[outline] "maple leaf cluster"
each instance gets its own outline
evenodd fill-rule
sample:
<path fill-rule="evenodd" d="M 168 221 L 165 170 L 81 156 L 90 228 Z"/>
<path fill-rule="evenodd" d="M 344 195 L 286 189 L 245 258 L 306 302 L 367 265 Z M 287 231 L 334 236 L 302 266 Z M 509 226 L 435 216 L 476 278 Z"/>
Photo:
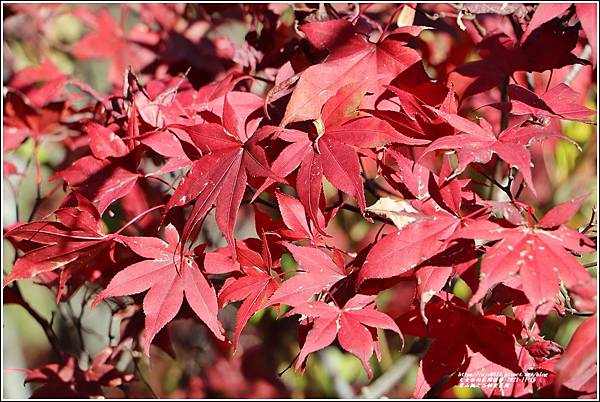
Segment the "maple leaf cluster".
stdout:
<path fill-rule="evenodd" d="M 574 190 L 579 197 L 552 207 L 542 150 L 567 139 L 560 122 L 592 125 L 596 112 L 583 104 L 597 64 L 595 4 L 467 5 L 206 5 L 145 4 L 120 6 L 121 24 L 108 9 L 76 6 L 10 5 L 6 36 L 18 38 L 26 34 L 22 21 L 36 23 L 36 50 L 45 49 L 50 23 L 65 15 L 78 21 L 84 31 L 76 41 L 59 47 L 75 63 L 108 60 L 106 92 L 61 71 L 50 58 L 10 74 L 4 90 L 4 177 L 13 184 L 33 174 L 14 161 L 27 143 L 38 196 L 30 214 L 5 228 L 4 235 L 19 253 L 4 281 L 5 303 L 17 304 L 32 312 L 17 285 L 28 278 L 52 291 L 58 304 L 68 303 L 84 289 L 90 309 L 108 308 L 120 321 L 120 335 L 84 368 L 72 355 L 57 349 L 56 362 L 28 372 L 27 382 L 42 383 L 33 396 L 101 396 L 104 388 L 130 386 L 131 381 L 143 379 L 134 356 L 133 375 L 115 367 L 126 349 L 139 350 L 149 357 L 154 345 L 176 358 L 191 351 L 174 349 L 169 329 L 185 318 L 193 320 L 202 340 L 204 372 L 188 374 L 188 388 L 178 396 L 285 396 L 287 391 L 276 374 L 277 368 L 248 369 L 260 348 L 284 348 L 290 337 L 299 348 L 284 360 L 301 372 L 311 365 L 313 354 L 333 344 L 358 358 L 369 378 L 382 373 L 372 356 L 414 354 L 420 358 L 413 397 L 445 396 L 468 378 L 488 378 L 478 385 L 486 397 L 596 396 L 596 281 L 580 258 L 597 249 L 593 219 L 579 228 L 568 225 L 591 195 Z M 588 315 L 566 348 L 544 337 L 544 322 Z M 61 148 L 63 158 L 50 164 L 40 156 L 47 144 Z M 252 339 L 257 321 L 272 313 L 261 339 Z M 225 34 L 231 21 L 246 32 L 240 41 Z M 57 346 L 51 323 L 37 316 L 53 346 Z M 344 223 L 350 219 L 364 231 L 357 237 Z M 466 295 L 457 293 L 457 283 L 469 288 Z M 128 15 L 135 15 L 133 27 L 124 23 Z"/>

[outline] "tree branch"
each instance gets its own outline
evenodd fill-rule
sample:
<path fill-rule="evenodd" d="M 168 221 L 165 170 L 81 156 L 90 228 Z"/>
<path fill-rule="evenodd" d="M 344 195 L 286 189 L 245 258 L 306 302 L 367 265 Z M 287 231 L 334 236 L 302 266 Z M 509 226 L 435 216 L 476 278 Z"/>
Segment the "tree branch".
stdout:
<path fill-rule="evenodd" d="M 31 306 L 23 297 L 17 282 L 15 282 L 12 287 L 17 296 L 20 301 L 19 305 L 23 307 L 42 328 L 47 338 L 52 349 L 56 356 L 59 361 L 64 363 L 64 357 L 61 349 L 59 340 L 57 336 L 52 327 L 51 323 L 42 316 L 35 310 Z"/>
<path fill-rule="evenodd" d="M 334 363 L 329 353 L 325 350 L 318 351 L 318 353 L 321 360 L 325 369 L 330 376 L 333 380 L 333 384 L 336 391 L 338 397 L 345 399 L 350 399 L 357 398 L 350 384 L 341 376 L 339 372 L 336 368 Z"/>
<path fill-rule="evenodd" d="M 371 384 L 362 388 L 362 392 L 359 398 L 370 399 L 375 399 L 380 398 L 388 393 L 408 372 L 417 360 L 416 356 L 412 355 L 404 355 L 398 359 L 390 369 L 388 370 L 375 381 Z"/>

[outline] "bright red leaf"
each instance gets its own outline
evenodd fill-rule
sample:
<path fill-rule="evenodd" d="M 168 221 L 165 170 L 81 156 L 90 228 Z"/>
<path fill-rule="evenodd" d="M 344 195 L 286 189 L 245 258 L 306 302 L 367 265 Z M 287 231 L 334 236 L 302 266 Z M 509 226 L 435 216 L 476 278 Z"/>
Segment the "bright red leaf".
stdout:
<path fill-rule="evenodd" d="M 309 354 L 329 346 L 337 338 L 342 348 L 358 357 L 370 378 L 373 374 L 368 361 L 374 350 L 378 351 L 376 337 L 370 329 L 378 328 L 392 330 L 402 337 L 400 330 L 391 318 L 385 314 L 380 312 L 375 308 L 373 296 L 357 295 L 345 304 L 343 308 L 320 301 L 301 304 L 290 311 L 287 316 L 297 314 L 313 319 L 313 324 L 307 335 L 306 339 L 296 362 L 296 368 L 300 368 Z"/>
<path fill-rule="evenodd" d="M 181 261 L 179 251 L 179 236 L 176 229 L 172 226 L 167 226 L 165 233 L 167 243 L 158 238 L 146 237 L 120 237 L 120 240 L 137 254 L 147 259 L 129 266 L 115 275 L 107 287 L 94 300 L 93 305 L 97 305 L 104 298 L 134 294 L 149 290 L 144 299 L 145 329 L 146 333 L 143 346 L 144 352 L 149 356 L 150 346 L 157 333 L 177 315 L 183 302 L 184 296 L 192 309 L 218 339 L 224 339 L 222 326 L 217 318 L 217 299 L 214 290 L 200 270 L 192 255 L 185 255 Z"/>
<path fill-rule="evenodd" d="M 330 51 L 328 58 L 321 64 L 309 67 L 302 73 L 286 109 L 281 125 L 284 126 L 293 122 L 317 119 L 325 102 L 346 85 L 360 82 L 375 98 L 383 92 L 382 84 L 387 84 L 400 73 L 418 61 L 419 57 L 416 51 L 407 46 L 407 42 L 421 31 L 417 27 L 400 28 L 376 43 L 370 42 L 348 21 L 339 19 L 325 22 L 315 22 L 302 25 L 300 29 L 305 33 L 311 44 L 320 49 L 326 49 Z"/>
<path fill-rule="evenodd" d="M 574 206 L 584 201 L 580 198 L 578 201 L 560 205 L 547 213 L 548 218 L 543 217 L 536 226 L 525 225 L 513 227 L 504 227 L 489 221 L 477 221 L 460 230 L 455 236 L 483 240 L 501 240 L 486 250 L 482 262 L 479 288 L 471 300 L 471 305 L 481 300 L 492 286 L 519 274 L 524 292 L 532 306 L 536 308 L 545 303 L 553 303 L 559 292 L 559 281 L 563 282 L 568 288 L 590 280 L 589 274 L 569 251 L 582 252 L 593 250 L 593 244 L 589 239 L 577 231 L 562 225 L 578 209 Z"/>

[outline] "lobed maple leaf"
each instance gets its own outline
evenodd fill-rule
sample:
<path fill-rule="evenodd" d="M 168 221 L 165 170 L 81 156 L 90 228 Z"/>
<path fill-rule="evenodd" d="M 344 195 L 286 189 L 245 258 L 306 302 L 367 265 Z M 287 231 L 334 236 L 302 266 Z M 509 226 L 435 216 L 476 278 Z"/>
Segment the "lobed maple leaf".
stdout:
<path fill-rule="evenodd" d="M 369 252 L 358 274 L 357 283 L 358 287 L 367 279 L 383 279 L 405 274 L 412 271 L 423 262 L 448 248 L 452 236 L 463 224 L 462 218 L 441 208 L 432 201 L 425 203 L 414 202 L 411 206 L 412 210 L 403 209 L 408 212 L 404 214 L 409 223 L 397 231 L 387 235 L 375 243 Z"/>
<path fill-rule="evenodd" d="M 541 3 L 536 6 L 535 12 L 521 38 L 521 43 L 527 40 L 530 35 L 543 24 L 562 15 L 574 4 L 576 13 L 590 45 L 592 49 L 592 55 L 591 59 L 595 65 L 597 50 L 597 41 L 596 37 L 597 27 L 597 21 L 595 17 L 597 13 L 596 5 L 592 3 L 588 4 L 582 3 Z"/>
<path fill-rule="evenodd" d="M 170 225 L 165 228 L 166 242 L 154 237 L 131 237 L 121 236 L 120 240 L 125 244 L 135 253 L 147 259 L 129 266 L 115 275 L 109 284 L 94 300 L 92 306 L 96 305 L 107 297 L 130 295 L 148 290 L 143 303 L 145 318 L 145 335 L 143 345 L 144 352 L 149 355 L 151 343 L 157 333 L 177 315 L 183 302 L 184 296 L 192 309 L 218 339 L 224 339 L 222 334 L 223 329 L 217 318 L 217 298 L 214 290 L 200 270 L 193 257 L 185 254 L 182 261 L 179 257 L 179 235 L 174 226 Z"/>
<path fill-rule="evenodd" d="M 499 86 L 516 71 L 542 72 L 574 64 L 589 64 L 589 62 L 578 58 L 571 52 L 576 47 L 578 36 L 578 27 L 566 27 L 555 21 L 548 21 L 539 27 L 522 43 L 518 43 L 503 32 L 494 32 L 485 37 L 478 45 L 479 52 L 483 59 L 464 64 L 455 70 L 461 75 L 475 78 L 462 95 L 463 99 Z M 551 52 L 545 50 L 552 48 Z"/>
<path fill-rule="evenodd" d="M 27 94 L 8 88 L 4 98 L 3 121 L 3 148 L 5 152 L 13 150 L 22 144 L 27 138 L 32 138 L 38 143 L 45 136 L 55 135 L 62 127 L 62 121 L 69 113 L 68 102 L 62 96 L 62 84 L 58 87 L 49 83 L 40 87 L 37 93 L 38 100 L 29 98 Z M 43 102 L 43 104 L 35 104 Z"/>
<path fill-rule="evenodd" d="M 385 197 L 379 200 L 387 204 L 387 210 L 381 210 L 380 212 L 389 214 L 390 219 L 408 223 L 414 220 L 409 214 L 417 211 L 409 209 L 410 204 L 406 200 L 415 199 L 426 202 L 431 197 L 442 209 L 459 216 L 463 199 L 474 199 L 474 193 L 469 189 L 470 179 L 456 179 L 453 174 L 449 158 L 444 156 L 439 174 L 435 173 L 424 165 L 409 158 L 411 149 L 404 147 L 386 149 L 378 165 L 382 170 L 383 176 L 388 184 L 403 196 L 404 201 L 390 200 Z M 377 213 L 378 208 L 376 203 L 366 209 Z M 395 225 L 400 229 L 405 225 Z"/>
<path fill-rule="evenodd" d="M 237 314 L 233 344 L 234 348 L 237 348 L 240 335 L 250 318 L 258 311 L 266 307 L 268 300 L 278 288 L 279 284 L 275 276 L 271 272 L 280 269 L 279 259 L 273 262 L 266 236 L 262 235 L 261 253 L 251 249 L 246 243 L 241 241 L 237 242 L 237 255 L 243 276 L 228 278 L 219 293 L 218 298 L 221 307 L 231 302 L 243 300 Z"/>
<path fill-rule="evenodd" d="M 416 199 L 423 200 L 429 196 L 428 189 L 428 183 L 431 172 L 427 167 L 411 158 L 412 149 L 408 147 L 390 147 L 384 150 L 382 157 L 378 161 L 378 167 L 381 171 L 382 176 L 389 185 L 406 199 Z"/>
<path fill-rule="evenodd" d="M 384 120 L 394 127 L 398 132 L 411 138 L 419 139 L 423 141 L 413 145 L 427 144 L 426 140 L 431 140 L 441 137 L 454 134 L 454 130 L 446 121 L 430 110 L 427 106 L 437 107 L 442 111 L 452 114 L 457 114 L 457 104 L 453 86 L 447 87 L 441 84 L 433 85 L 428 82 L 414 88 L 408 87 L 402 80 L 397 83 L 401 88 L 391 85 L 386 87 L 397 99 L 399 110 L 379 108 L 367 111 L 372 114 Z"/>
<path fill-rule="evenodd" d="M 371 42 L 348 21 L 339 19 L 329 21 L 307 23 L 299 27 L 305 33 L 308 40 L 318 49 L 328 49 L 330 53 L 323 63 L 310 67 L 302 72 L 288 104 L 281 125 L 283 127 L 293 122 L 317 119 L 325 102 L 346 85 L 360 81 L 375 98 L 383 92 L 382 84 L 387 84 L 408 67 L 420 61 L 418 54 L 415 50 L 407 46 L 408 42 L 420 33 L 420 28 L 414 26 L 401 28 L 383 37 L 376 43 Z"/>
<path fill-rule="evenodd" d="M 114 235 L 105 235 L 99 214 L 95 207 L 86 199 L 78 193 L 74 193 L 76 205 L 70 205 L 68 198 L 61 208 L 57 209 L 54 213 L 54 218 L 16 225 L 8 230 L 4 235 L 17 247 L 27 252 L 17 259 L 11 272 L 4 278 L 3 287 L 16 280 L 33 278 L 51 271 L 60 270 L 59 288 L 57 294 L 57 301 L 61 298 L 65 284 L 77 272 L 91 268 L 102 271 L 102 256 L 109 252 L 113 245 Z M 93 266 L 94 260 L 99 266 Z"/>
<path fill-rule="evenodd" d="M 32 398 L 102 398 L 104 395 L 102 387 L 116 387 L 134 381 L 134 375 L 120 372 L 115 366 L 115 359 L 120 355 L 119 351 L 114 352 L 111 347 L 107 347 L 94 357 L 87 370 L 81 369 L 73 356 L 68 356 L 63 364 L 52 363 L 33 370 L 25 370 L 27 374 L 24 383 L 41 384 L 32 394 Z M 112 363 L 106 361 L 110 359 Z"/>
<path fill-rule="evenodd" d="M 129 65 L 134 65 L 136 70 L 140 70 L 152 61 L 155 57 L 155 53 L 144 46 L 157 44 L 159 35 L 137 27 L 128 34 L 124 33 L 122 27 L 117 24 L 109 11 L 104 8 L 95 13 L 83 7 L 75 8 L 73 13 L 86 25 L 92 29 L 74 45 L 72 51 L 75 57 L 82 60 L 105 58 L 111 60 L 109 71 L 109 79 L 112 84 L 121 85 L 123 73 Z"/>
<path fill-rule="evenodd" d="M 140 90 L 133 93 L 133 102 L 141 119 L 150 126 L 161 129 L 168 125 L 180 123 L 184 124 L 190 121 L 197 121 L 195 113 L 202 110 L 198 104 L 202 99 L 198 99 L 198 95 L 189 82 L 183 77 L 174 77 L 169 80 L 153 80 Z"/>
<path fill-rule="evenodd" d="M 457 175 L 463 172 L 469 164 L 474 163 L 484 164 L 489 162 L 494 154 L 509 164 L 518 168 L 531 191 L 536 194 L 531 171 L 532 165 L 530 153 L 527 148 L 532 142 L 542 140 L 549 137 L 563 137 L 559 134 L 549 132 L 543 128 L 535 125 L 510 127 L 500 133 L 496 137 L 490 124 L 484 118 L 480 119 L 480 125 L 455 114 L 450 114 L 436 109 L 430 108 L 462 134 L 458 134 L 439 138 L 430 144 L 423 152 L 421 158 L 434 151 L 441 150 L 455 150 L 458 158 L 458 165 L 454 174 Z"/>
<path fill-rule="evenodd" d="M 255 132 L 261 118 L 256 118 L 256 112 L 261 110 L 263 102 L 261 98 L 250 93 L 232 92 L 224 97 L 223 118 L 222 124 L 204 123 L 194 126 L 176 125 L 172 127 L 185 131 L 200 150 L 210 153 L 193 163 L 187 177 L 178 187 L 167 204 L 167 209 L 183 205 L 197 199 L 182 233 L 182 242 L 189 240 L 194 230 L 207 214 L 214 202 L 216 206 L 216 221 L 235 255 L 235 240 L 233 234 L 238 212 L 246 187 L 248 176 L 276 177 L 271 171 L 263 148 L 257 144 L 263 137 Z"/>
<path fill-rule="evenodd" d="M 354 197 L 357 201 L 362 212 L 366 208 L 363 184 L 361 176 L 358 149 L 377 147 L 394 142 L 416 145 L 429 143 L 429 141 L 410 138 L 399 133 L 385 121 L 369 115 L 357 116 L 356 112 L 364 95 L 364 83 L 351 83 L 341 88 L 325 103 L 316 123 L 317 131 L 316 137 L 297 130 L 283 130 L 277 133 L 279 138 L 292 142 L 272 164 L 273 171 L 280 176 L 285 177 L 299 166 L 296 179 L 299 198 L 313 223 L 317 225 L 317 230 L 322 231 L 319 215 L 319 206 L 322 188 L 323 175 L 337 188 Z"/>
<path fill-rule="evenodd" d="M 501 240 L 486 250 L 481 266 L 481 280 L 477 291 L 472 297 L 470 303 L 473 304 L 481 300 L 492 286 L 519 275 L 521 280 L 523 291 L 532 306 L 536 308 L 545 303 L 552 303 L 558 294 L 560 280 L 569 288 L 591 279 L 589 274 L 569 251 L 582 252 L 593 250 L 594 244 L 590 239 L 577 231 L 569 228 L 564 225 L 578 209 L 587 196 L 583 196 L 573 201 L 558 205 L 541 218 L 537 225 L 527 224 L 507 227 L 490 221 L 480 220 L 467 225 L 456 233 L 457 237 L 492 241 Z"/>
<path fill-rule="evenodd" d="M 106 159 L 98 159 L 93 156 L 87 156 L 77 160 L 69 167 L 55 174 L 50 180 L 61 178 L 71 187 L 96 204 L 100 215 L 116 200 L 126 195 L 135 185 L 141 175 L 134 171 L 131 158 L 125 157 L 117 162 Z"/>
<path fill-rule="evenodd" d="M 278 289 L 273 294 L 269 300 L 269 305 L 282 303 L 294 306 L 300 303 L 305 302 L 315 294 L 320 292 L 329 290 L 333 285 L 343 279 L 347 276 L 343 264 L 334 260 L 323 251 L 314 247 L 305 247 L 297 246 L 287 243 L 285 245 L 291 253 L 297 263 L 302 270 L 296 275 L 284 281 Z"/>
<path fill-rule="evenodd" d="M 33 107 L 41 108 L 53 102 L 64 100 L 64 87 L 67 81 L 67 77 L 48 59 L 43 59 L 39 66 L 32 66 L 24 68 L 16 72 L 11 78 L 7 86 L 15 89 L 24 94 Z"/>
<path fill-rule="evenodd" d="M 435 385 L 436 393 L 462 382 L 463 386 L 480 386 L 487 396 L 496 395 L 519 397 L 532 394 L 531 385 L 527 388 L 516 388 L 513 384 L 509 390 L 498 389 L 498 381 L 538 368 L 538 364 L 525 347 L 516 342 L 521 338 L 522 322 L 505 316 L 497 316 L 490 313 L 481 316 L 472 314 L 461 301 L 454 298 L 446 301 L 442 299 L 444 291 L 425 307 L 428 322 L 424 320 L 416 307 L 396 320 L 405 333 L 415 336 L 433 338 L 433 341 L 419 365 L 413 398 L 424 398 Z"/>
<path fill-rule="evenodd" d="M 350 299 L 343 308 L 320 301 L 314 302 L 307 302 L 296 307 L 287 313 L 286 316 L 298 314 L 313 320 L 312 326 L 308 332 L 295 365 L 297 369 L 301 368 L 309 354 L 327 347 L 337 339 L 341 347 L 359 358 L 370 379 L 373 374 L 368 362 L 374 350 L 379 355 L 376 337 L 370 329 L 378 328 L 392 330 L 402 337 L 400 330 L 393 320 L 387 315 L 376 310 L 374 303 L 375 297 L 358 294 Z"/>
<path fill-rule="evenodd" d="M 577 101 L 580 95 L 565 84 L 562 83 L 550 89 L 540 96 L 519 85 L 510 84 L 508 88 L 508 93 L 510 98 L 510 102 L 489 105 L 516 115 L 531 115 L 535 121 L 539 121 L 546 126 L 544 118 L 556 117 L 566 120 L 589 122 L 589 117 L 596 112 L 578 103 Z"/>

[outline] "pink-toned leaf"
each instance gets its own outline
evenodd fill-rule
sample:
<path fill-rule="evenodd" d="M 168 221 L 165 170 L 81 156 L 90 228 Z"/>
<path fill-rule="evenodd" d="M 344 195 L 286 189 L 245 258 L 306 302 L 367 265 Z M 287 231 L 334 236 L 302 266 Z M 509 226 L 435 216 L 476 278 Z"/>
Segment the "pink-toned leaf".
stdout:
<path fill-rule="evenodd" d="M 324 252 L 317 248 L 309 247 L 301 247 L 290 244 L 286 244 L 300 268 L 304 271 L 286 280 L 272 296 L 269 302 L 270 305 L 281 303 L 291 305 L 296 305 L 306 301 L 315 294 L 323 290 L 327 290 L 337 282 L 346 277 L 345 271 L 332 261 L 332 259 Z"/>
<path fill-rule="evenodd" d="M 66 169 L 56 173 L 54 177 L 60 177 L 70 186 L 78 191 L 97 205 L 98 211 L 102 214 L 113 202 L 127 194 L 134 186 L 140 175 L 136 172 L 130 170 L 121 164 L 112 162 L 108 160 L 99 160 L 91 156 L 87 156 L 78 160 Z"/>
<path fill-rule="evenodd" d="M 90 139 L 90 148 L 95 156 L 100 159 L 104 159 L 110 157 L 120 157 L 125 155 L 128 153 L 128 149 L 122 139 L 118 136 L 109 128 L 104 127 L 96 123 L 91 123 L 86 126 L 86 130 Z"/>
<path fill-rule="evenodd" d="M 176 231 L 171 225 L 166 228 L 166 237 L 169 243 L 165 243 L 159 239 L 149 237 L 121 238 L 133 251 L 148 259 L 129 266 L 115 275 L 107 287 L 97 296 L 92 305 L 94 306 L 107 297 L 123 296 L 142 292 L 149 289 L 144 299 L 145 328 L 146 332 L 143 348 L 145 353 L 149 354 L 151 342 L 160 330 L 173 319 L 179 311 L 185 296 L 193 310 L 208 327 L 218 339 L 224 339 L 222 334 L 223 329 L 217 318 L 217 300 L 214 290 L 200 271 L 198 266 L 194 260 L 188 257 L 180 258 L 179 251 L 179 237 Z"/>
<path fill-rule="evenodd" d="M 585 201 L 590 196 L 587 194 L 563 203 L 556 206 L 549 211 L 539 220 L 538 224 L 542 227 L 549 228 L 559 226 L 567 223 L 577 212 Z"/>
<path fill-rule="evenodd" d="M 297 232 L 300 236 L 304 236 L 306 238 L 311 238 L 312 234 L 307 220 L 304 208 L 300 202 L 293 197 L 277 192 L 276 195 L 282 218 L 286 226 L 291 230 Z"/>
<path fill-rule="evenodd" d="M 544 23 L 554 18 L 559 16 L 565 12 L 571 5 L 570 3 L 540 3 L 537 7 L 533 16 L 521 38 L 521 43 L 524 43 L 533 31 Z"/>
<path fill-rule="evenodd" d="M 583 376 L 587 370 L 592 369 L 595 375 L 597 375 L 597 337 L 598 333 L 597 314 L 586 319 L 576 330 L 564 353 L 556 364 L 557 378 L 554 388 L 558 389 L 561 385 L 566 386 L 573 380 Z"/>

